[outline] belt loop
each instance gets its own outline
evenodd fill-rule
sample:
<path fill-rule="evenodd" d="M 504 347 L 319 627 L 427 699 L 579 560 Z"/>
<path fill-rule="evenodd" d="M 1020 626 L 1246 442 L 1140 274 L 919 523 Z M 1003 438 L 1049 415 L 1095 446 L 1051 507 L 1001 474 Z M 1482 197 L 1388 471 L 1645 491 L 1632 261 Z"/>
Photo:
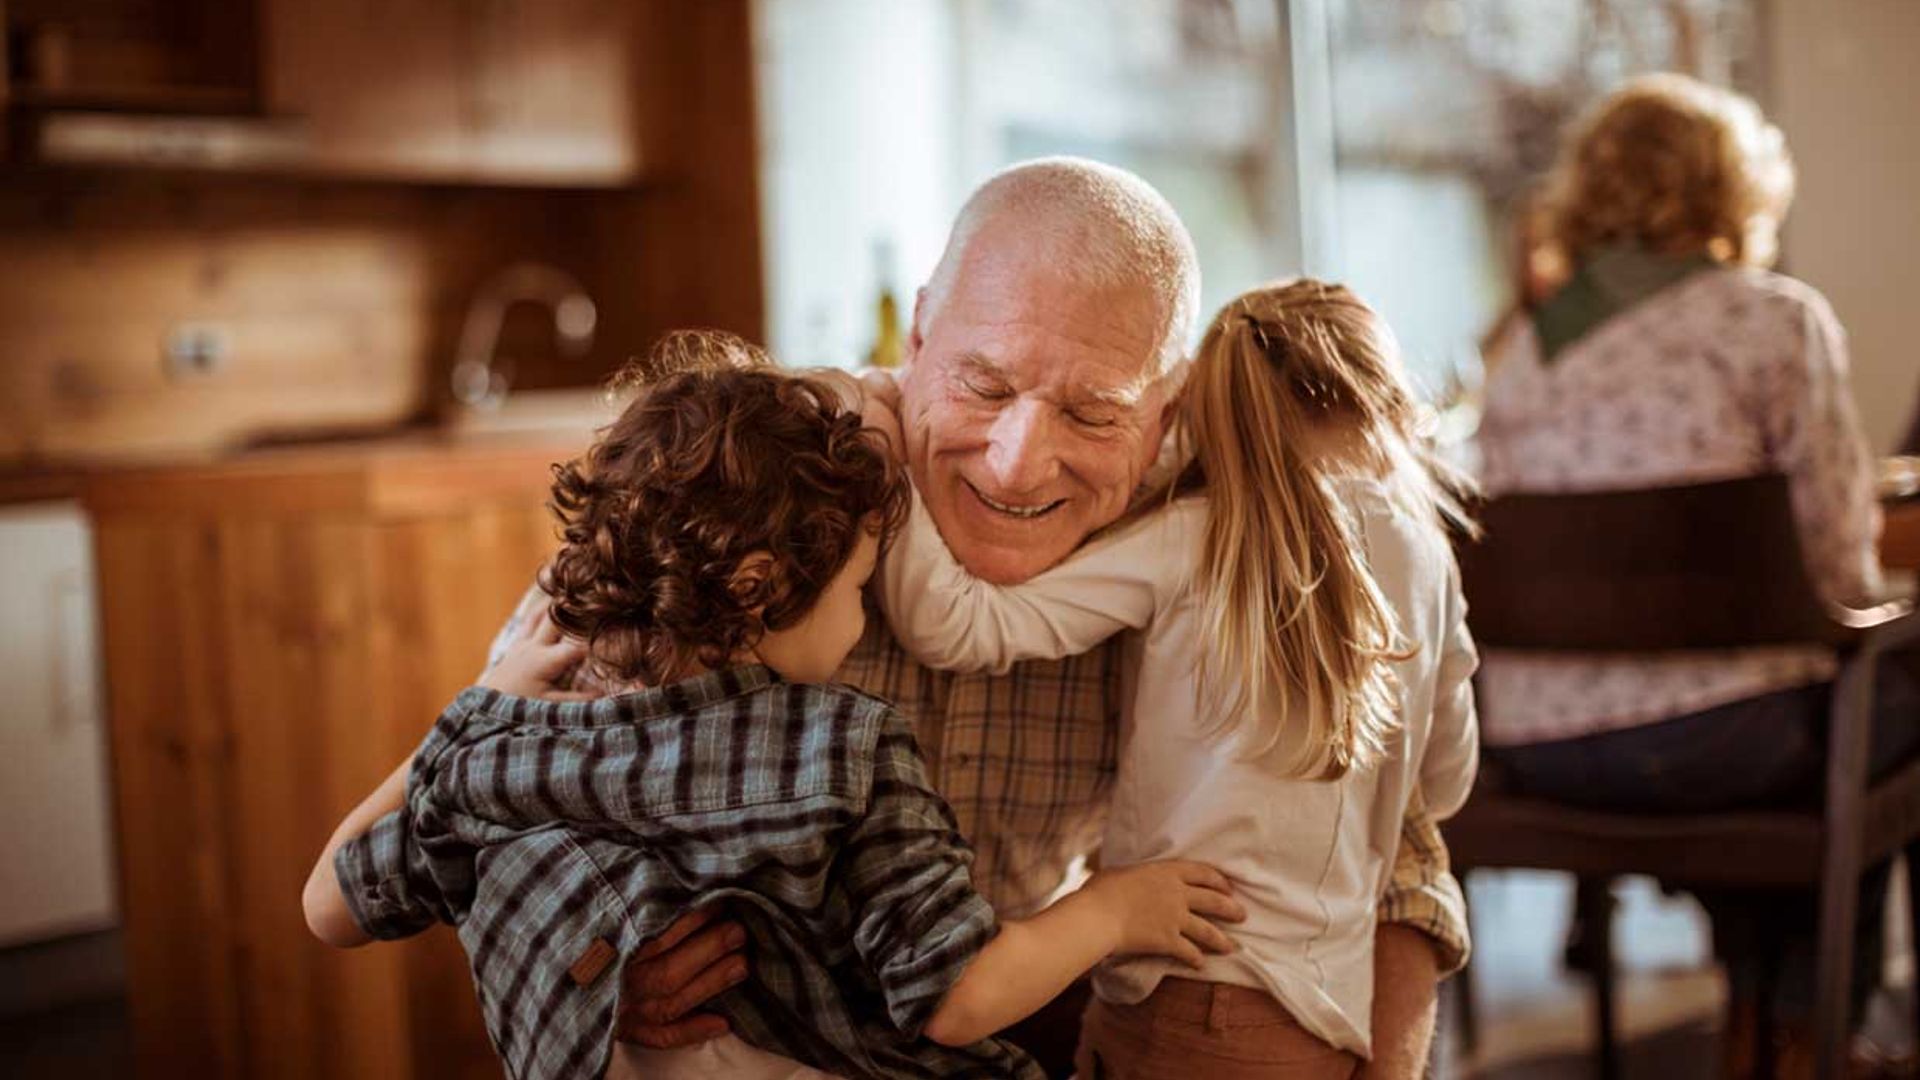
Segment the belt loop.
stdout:
<path fill-rule="evenodd" d="M 1207 996 L 1206 1029 L 1209 1033 L 1218 1033 L 1226 1030 L 1228 1023 L 1228 1003 L 1221 992 L 1224 988 L 1223 984 L 1215 982 L 1205 982 Z"/>

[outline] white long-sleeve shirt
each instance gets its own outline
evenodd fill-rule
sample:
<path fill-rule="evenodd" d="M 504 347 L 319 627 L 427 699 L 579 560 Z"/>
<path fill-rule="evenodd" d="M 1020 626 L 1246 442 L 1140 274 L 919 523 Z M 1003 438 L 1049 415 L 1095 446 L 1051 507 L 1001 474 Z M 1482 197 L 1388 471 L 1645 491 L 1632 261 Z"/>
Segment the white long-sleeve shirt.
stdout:
<path fill-rule="evenodd" d="M 1470 678 L 1476 664 L 1452 554 L 1437 530 L 1417 520 L 1377 480 L 1343 482 L 1340 497 L 1359 522 L 1369 564 L 1415 654 L 1396 664 L 1402 726 L 1384 761 L 1334 782 L 1282 779 L 1271 757 L 1250 760 L 1231 740 L 1202 736 L 1225 704 L 1201 693 L 1195 665 L 1204 642 L 1198 600 L 1189 587 L 1206 522 L 1206 499 L 1189 497 L 1084 546 L 1060 565 L 1017 586 L 995 586 L 972 576 L 953 558 L 919 499 L 882 563 L 882 603 L 899 641 L 922 662 L 937 669 L 1003 671 L 1017 661 L 1081 653 L 1118 631 L 1140 631 L 1128 641 L 1130 679 L 1116 783 L 1101 858 L 1108 867 L 1174 857 L 1204 861 L 1227 873 L 1249 919 L 1225 928 L 1240 947 L 1233 955 L 1209 956 L 1200 972 L 1165 958 L 1138 957 L 1109 962 L 1095 973 L 1095 991 L 1113 1003 L 1138 1002 L 1169 974 L 1270 991 L 1306 1028 L 1335 1047 L 1369 1054 L 1376 908 L 1391 876 L 1406 807 L 1417 790 L 1436 819 L 1451 815 L 1465 799 L 1475 772 L 1478 745 Z"/>

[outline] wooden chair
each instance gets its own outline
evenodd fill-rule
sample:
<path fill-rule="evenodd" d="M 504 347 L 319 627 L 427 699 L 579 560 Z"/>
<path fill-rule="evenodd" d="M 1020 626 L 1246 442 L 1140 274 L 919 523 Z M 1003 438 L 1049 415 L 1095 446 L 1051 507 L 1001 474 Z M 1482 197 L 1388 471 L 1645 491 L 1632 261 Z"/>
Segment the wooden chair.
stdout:
<path fill-rule="evenodd" d="M 1807 578 L 1784 477 L 1770 476 L 1675 488 L 1587 494 L 1506 496 L 1482 507 L 1483 541 L 1462 547 L 1461 562 L 1472 630 L 1482 648 L 1607 652 L 1639 652 L 1816 643 L 1834 647 L 1842 662 L 1833 690 L 1824 811 L 1773 810 L 1672 817 L 1599 813 L 1506 794 L 1485 785 L 1443 830 L 1459 871 L 1499 867 L 1553 869 L 1578 875 L 1584 904 L 1591 910 L 1600 1072 L 1610 1080 L 1618 1075 L 1606 888 L 1613 877 L 1636 872 L 1701 886 L 1818 886 L 1820 894 L 1815 1028 L 1821 1077 L 1840 1077 L 1848 1042 L 1848 997 L 1856 900 L 1862 867 L 1910 846 L 1920 834 L 1920 761 L 1868 787 L 1867 767 L 1874 675 L 1880 655 L 1920 640 L 1920 620 L 1903 604 L 1846 612 L 1823 605 Z M 1473 1039 L 1470 983 L 1463 976 L 1462 1017 L 1469 1049 Z M 1761 1065 L 1771 1072 L 1771 1040 L 1762 1027 Z"/>

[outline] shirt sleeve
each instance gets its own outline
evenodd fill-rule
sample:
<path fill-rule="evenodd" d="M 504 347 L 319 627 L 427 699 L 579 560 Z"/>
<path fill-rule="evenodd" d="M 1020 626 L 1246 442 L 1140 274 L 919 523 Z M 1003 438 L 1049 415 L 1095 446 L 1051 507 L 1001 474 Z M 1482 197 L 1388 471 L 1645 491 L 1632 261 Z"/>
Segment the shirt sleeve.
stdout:
<path fill-rule="evenodd" d="M 1840 604 L 1865 605 L 1882 600 L 1885 588 L 1878 561 L 1877 546 L 1882 520 L 1875 491 L 1872 456 L 1861 427 L 1847 381 L 1848 354 L 1844 331 L 1824 298 L 1815 294 L 1794 304 L 1795 332 L 1782 336 L 1790 345 L 1767 389 L 1765 426 L 1776 465 L 1786 474 L 1809 573 L 1824 598 Z"/>
<path fill-rule="evenodd" d="M 966 967 L 998 931 L 994 910 L 971 884 L 972 855 L 958 831 L 951 810 L 929 786 L 917 746 L 901 714 L 891 710 L 876 745 L 873 785 L 867 813 L 844 845 L 845 882 L 856 907 L 853 945 L 879 983 L 891 1020 L 903 1033 L 917 1036 Z"/>
<path fill-rule="evenodd" d="M 1018 585 L 994 585 L 970 574 L 952 554 L 916 492 L 907 521 L 885 555 L 880 593 L 883 608 L 899 643 L 923 665 L 942 670 L 1003 674 L 1016 662 L 1033 659 L 1051 660 L 1084 653 L 1120 630 L 1144 628 L 1161 602 L 1191 574 L 1195 548 L 1205 524 L 1205 502 L 1190 499 L 1154 512 L 1080 548 L 1059 565 Z"/>
<path fill-rule="evenodd" d="M 413 757 L 408 773 L 403 805 L 376 820 L 368 831 L 339 845 L 334 860 L 336 876 L 351 915 L 363 931 L 379 941 L 409 937 L 439 922 L 453 922 L 444 867 L 438 870 L 420 843 L 420 822 L 433 823 L 440 815 L 427 794 L 443 753 L 464 726 L 469 710 L 465 694 L 445 710 Z"/>
<path fill-rule="evenodd" d="M 1434 691 L 1432 721 L 1420 767 L 1421 789 L 1433 817 L 1441 821 L 1457 813 L 1468 797 L 1477 773 L 1479 751 L 1477 718 L 1472 678 L 1480 660 L 1468 627 L 1457 567 L 1449 567 L 1448 630 L 1443 642 Z"/>
<path fill-rule="evenodd" d="M 1438 828 L 1417 791 L 1408 806 L 1390 883 L 1379 909 L 1378 923 L 1405 926 L 1423 933 L 1432 941 L 1442 976 L 1462 970 L 1471 952 L 1463 892 L 1450 870 L 1449 854 Z"/>

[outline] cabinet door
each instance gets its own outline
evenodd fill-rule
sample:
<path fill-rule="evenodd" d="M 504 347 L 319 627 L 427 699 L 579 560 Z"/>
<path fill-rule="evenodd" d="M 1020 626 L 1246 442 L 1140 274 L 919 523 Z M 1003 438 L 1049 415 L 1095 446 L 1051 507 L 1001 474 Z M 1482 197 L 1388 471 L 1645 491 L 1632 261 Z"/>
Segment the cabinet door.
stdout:
<path fill-rule="evenodd" d="M 303 118 L 310 142 L 309 166 L 319 173 L 410 180 L 452 180 L 464 176 L 472 156 L 465 87 L 470 62 L 463 54 L 469 11 L 476 5 L 460 0 L 262 0 L 263 91 L 269 110 Z"/>
<path fill-rule="evenodd" d="M 630 0 L 491 0 L 474 6 L 472 106 L 475 173 L 499 182 L 622 184 L 635 178 L 639 168 L 633 99 L 634 5 Z"/>
<path fill-rule="evenodd" d="M 115 921 L 106 771 L 92 566 L 85 521 L 74 503 L 58 503 L 0 509 L 0 659 L 0 802 L 0 862 L 7 886 L 0 890 L 0 946 L 101 928 Z"/>
<path fill-rule="evenodd" d="M 625 0 L 265 0 L 263 64 L 268 108 L 306 118 L 311 168 L 318 173 L 421 181 L 606 186 L 628 183 L 638 174 L 632 80 L 634 5 Z"/>

